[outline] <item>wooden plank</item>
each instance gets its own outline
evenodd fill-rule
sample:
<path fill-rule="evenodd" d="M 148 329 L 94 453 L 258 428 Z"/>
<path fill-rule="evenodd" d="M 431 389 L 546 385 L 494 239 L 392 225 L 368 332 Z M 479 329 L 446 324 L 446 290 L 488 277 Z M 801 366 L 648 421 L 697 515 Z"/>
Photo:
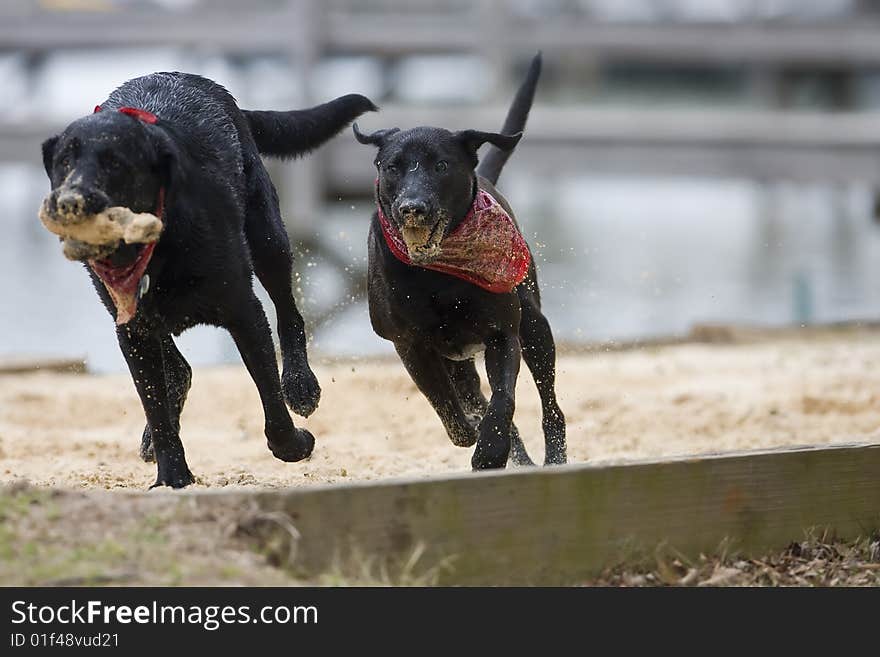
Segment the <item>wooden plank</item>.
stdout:
<path fill-rule="evenodd" d="M 301 535 L 295 566 L 307 572 L 324 572 L 350 560 L 392 564 L 406 561 L 420 545 L 426 550 L 418 562 L 428 567 L 451 557 L 451 568 L 440 581 L 447 584 L 571 584 L 623 559 L 651 553 L 661 543 L 691 556 L 715 552 L 726 540 L 731 549 L 751 553 L 782 548 L 811 528 L 830 529 L 843 539 L 861 536 L 880 527 L 880 444 L 858 444 L 833 447 L 751 452 L 607 465 L 579 465 L 454 476 L 446 478 L 330 486 L 257 494 L 261 507 L 287 512 Z M 195 493 L 199 499 L 225 503 L 229 494 Z"/>
<path fill-rule="evenodd" d="M 87 372 L 86 360 L 82 358 L 58 358 L 34 356 L 0 356 L 0 374 L 17 374 L 42 371 L 46 371 L 73 374 L 83 374 Z"/>

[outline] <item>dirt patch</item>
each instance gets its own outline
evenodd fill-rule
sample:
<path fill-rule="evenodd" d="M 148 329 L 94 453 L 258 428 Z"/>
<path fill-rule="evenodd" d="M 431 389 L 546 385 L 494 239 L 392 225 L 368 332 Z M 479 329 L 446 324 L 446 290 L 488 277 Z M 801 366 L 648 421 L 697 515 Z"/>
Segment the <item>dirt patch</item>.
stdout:
<path fill-rule="evenodd" d="M 284 518 L 258 508 L 245 496 L 227 505 L 203 505 L 192 496 L 166 491 L 143 492 L 155 477 L 155 466 L 136 457 L 144 416 L 128 375 L 96 376 L 46 372 L 0 375 L 0 481 L 12 486 L 0 490 L 0 584 L 241 585 L 336 584 L 432 584 L 445 564 L 423 563 L 418 553 L 399 565 L 366 558 L 326 573 L 305 575 L 295 571 L 296 528 Z M 567 419 L 570 461 L 599 463 L 745 449 L 877 441 L 880 418 L 880 332 L 867 331 L 817 338 L 790 337 L 749 344 L 688 344 L 609 352 L 563 353 L 558 363 L 558 394 Z M 316 452 L 307 462 L 290 464 L 275 460 L 265 447 L 261 409 L 255 387 L 242 366 L 197 370 L 182 422 L 182 437 L 198 488 L 251 491 L 274 488 L 406 476 L 426 477 L 469 470 L 471 450 L 453 447 L 437 417 L 396 360 L 318 362 L 316 369 L 324 391 L 320 409 L 306 421 L 297 420 L 317 436 Z M 848 544 L 812 535 L 786 549 L 757 559 L 715 554 L 691 562 L 669 550 L 657 552 L 646 567 L 611 569 L 588 585 L 878 585 L 878 541 L 876 535 Z M 539 400 L 527 370 L 523 369 L 518 388 L 516 419 L 528 448 L 537 461 L 542 455 Z"/>
<path fill-rule="evenodd" d="M 789 339 L 750 344 L 723 345 L 691 344 L 606 353 L 562 354 L 558 364 L 558 396 L 567 420 L 570 461 L 598 463 L 744 449 L 877 441 L 880 424 L 880 368 L 880 332 L 865 332 L 821 339 Z M 443 473 L 469 471 L 471 450 L 453 447 L 434 412 L 396 360 L 318 362 L 315 369 L 324 390 L 320 407 L 308 420 L 295 420 L 316 435 L 316 451 L 307 462 L 288 464 L 275 460 L 266 448 L 259 396 L 243 365 L 196 370 L 180 433 L 198 487 L 282 487 L 406 476 L 427 477 Z M 39 372 L 0 376 L 0 481 L 24 480 L 43 486 L 145 490 L 155 478 L 155 465 L 144 463 L 136 456 L 145 419 L 129 375 L 97 376 Z M 518 386 L 516 420 L 525 444 L 536 461 L 543 455 L 539 400 L 528 371 L 523 367 Z"/>

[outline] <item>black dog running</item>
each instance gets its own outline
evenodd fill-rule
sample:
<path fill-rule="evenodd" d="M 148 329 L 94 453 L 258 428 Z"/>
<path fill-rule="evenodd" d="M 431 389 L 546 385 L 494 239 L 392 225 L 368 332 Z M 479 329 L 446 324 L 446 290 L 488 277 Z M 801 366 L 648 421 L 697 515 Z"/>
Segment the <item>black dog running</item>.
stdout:
<path fill-rule="evenodd" d="M 292 255 L 274 187 L 260 159 L 260 152 L 283 157 L 299 156 L 319 146 L 364 112 L 377 109 L 365 96 L 349 95 L 311 109 L 287 112 L 242 112 L 223 87 L 200 76 L 177 73 L 157 73 L 123 83 L 93 114 L 78 120 L 43 144 L 43 160 L 53 188 L 44 205 L 44 214 L 69 222 L 121 207 L 160 218 L 163 227 L 158 240 L 145 243 L 119 241 L 111 250 L 73 249 L 84 260 L 98 294 L 117 322 L 117 337 L 145 411 L 146 421 L 140 455 L 157 463 L 156 486 L 184 487 L 193 481 L 179 436 L 179 418 L 190 386 L 191 370 L 171 338 L 196 324 L 220 325 L 229 331 L 259 391 L 265 416 L 265 432 L 271 452 L 282 461 L 298 461 L 311 455 L 315 440 L 309 432 L 295 427 L 284 403 L 304 417 L 316 409 L 321 389 L 308 364 L 303 321 L 292 296 L 291 280 Z M 284 373 L 279 377 L 268 321 L 251 285 L 254 271 L 268 292 L 277 312 Z"/>
<path fill-rule="evenodd" d="M 549 324 L 541 312 L 535 268 L 507 201 L 493 188 L 504 164 L 521 137 L 533 99 L 542 61 L 538 54 L 512 104 L 501 134 L 467 130 L 454 133 L 440 128 L 421 127 L 401 132 L 397 127 L 364 135 L 354 125 L 357 141 L 379 147 L 375 162 L 377 169 L 377 211 L 373 216 L 368 238 L 369 258 L 368 291 L 371 324 L 378 335 L 393 342 L 407 371 L 435 409 L 454 445 L 476 447 L 471 462 L 475 469 L 504 467 L 509 457 L 516 464 L 531 464 L 513 421 L 515 385 L 522 356 L 533 375 L 541 398 L 546 465 L 566 462 L 565 420 L 555 398 L 555 346 Z M 484 350 L 492 399 L 484 398 L 472 356 Z M 477 149 L 486 142 L 493 146 L 477 170 Z"/>

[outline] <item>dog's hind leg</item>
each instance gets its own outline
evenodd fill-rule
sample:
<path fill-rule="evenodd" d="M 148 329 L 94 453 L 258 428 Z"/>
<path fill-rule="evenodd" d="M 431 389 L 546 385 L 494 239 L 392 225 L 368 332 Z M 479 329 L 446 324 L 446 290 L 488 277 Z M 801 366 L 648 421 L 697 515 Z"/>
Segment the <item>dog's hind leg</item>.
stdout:
<path fill-rule="evenodd" d="M 458 361 L 449 360 L 445 361 L 449 373 L 465 411 L 475 428 L 482 419 L 488 407 L 488 403 L 481 389 L 480 380 L 474 361 L 470 360 Z M 529 456 L 514 423 L 511 423 L 510 433 L 511 449 L 509 458 L 512 463 L 519 466 L 531 466 L 535 465 Z"/>
<path fill-rule="evenodd" d="M 166 388 L 172 425 L 179 434 L 180 422 L 180 416 L 190 388 L 192 372 L 191 368 L 178 349 L 170 335 L 160 337 L 163 354 Z M 141 458 L 147 462 L 155 462 L 155 456 L 149 422 L 143 430 L 140 452 Z"/>
<path fill-rule="evenodd" d="M 157 478 L 152 487 L 167 485 L 178 489 L 193 483 L 194 479 L 187 465 L 183 448 L 175 421 L 174 401 L 169 398 L 165 372 L 166 365 L 161 337 L 141 332 L 127 325 L 117 327 L 117 335 L 120 347 L 128 365 L 145 413 L 157 464 Z"/>
<path fill-rule="evenodd" d="M 465 447 L 472 446 L 477 440 L 476 427 L 469 422 L 462 404 L 441 357 L 434 352 L 421 346 L 403 343 L 395 343 L 395 347 L 408 373 L 439 416 L 450 439 L 456 446 Z"/>
<path fill-rule="evenodd" d="M 520 292 L 521 308 L 520 337 L 522 344 L 522 355 L 533 376 L 542 403 L 542 424 L 545 440 L 545 465 L 566 463 L 565 418 L 557 402 L 555 392 L 555 374 L 556 360 L 555 345 L 549 323 L 541 312 L 536 301 L 528 291 Z"/>
<path fill-rule="evenodd" d="M 259 165 L 250 170 L 251 186 L 245 222 L 245 230 L 257 277 L 268 293 L 276 309 L 278 334 L 282 355 L 283 367 L 281 381 L 284 398 L 291 409 L 301 416 L 307 417 L 317 408 L 321 392 L 319 384 L 308 363 L 305 328 L 302 317 L 295 304 L 292 289 L 292 253 L 288 236 L 280 214 L 277 194 L 265 170 Z"/>
<path fill-rule="evenodd" d="M 235 303 L 237 313 L 223 323 L 232 336 L 248 370 L 258 389 L 263 407 L 265 419 L 265 432 L 269 448 L 275 457 L 283 461 L 298 461 L 308 457 L 314 448 L 314 438 L 310 432 L 295 427 L 284 403 L 269 325 L 262 307 L 252 290 L 248 288 L 244 296 Z"/>

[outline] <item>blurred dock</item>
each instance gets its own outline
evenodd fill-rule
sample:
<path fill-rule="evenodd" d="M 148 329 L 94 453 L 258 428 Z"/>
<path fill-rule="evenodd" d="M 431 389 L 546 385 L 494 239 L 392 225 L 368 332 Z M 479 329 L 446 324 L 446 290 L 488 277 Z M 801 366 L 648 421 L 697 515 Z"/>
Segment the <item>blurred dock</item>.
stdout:
<path fill-rule="evenodd" d="M 514 9 L 506 2 L 321 2 L 275 1 L 255 12 L 249 3 L 193 3 L 190 10 L 170 12 L 139 3 L 117 7 L 113 2 L 8 2 L 0 10 L 0 50 L 24 51 L 35 66 L 46 52 L 61 49 L 174 46 L 235 56 L 271 54 L 287 57 L 295 77 L 290 83 L 302 91 L 301 107 L 317 102 L 310 77 L 316 63 L 330 54 L 364 54 L 386 60 L 417 53 L 468 53 L 484 58 L 493 84 L 487 102 L 468 106 L 418 106 L 383 101 L 381 114 L 362 119 L 368 127 L 434 125 L 491 129 L 499 125 L 523 64 L 538 49 L 550 60 L 576 60 L 589 67 L 639 65 L 736 69 L 746 76 L 749 100 L 743 108 L 628 107 L 624 109 L 590 105 L 547 105 L 538 100 L 522 147 L 528 167 L 548 176 L 574 168 L 585 172 L 732 177 L 765 180 L 865 182 L 880 187 L 880 112 L 858 110 L 847 97 L 853 78 L 864 71 L 880 70 L 880 22 L 867 2 L 843 18 L 818 21 L 748 19 L 735 22 L 701 23 L 667 21 L 634 23 L 600 22 L 587 11 L 545 16 Z M 272 167 L 292 230 L 308 233 L 326 198 L 368 196 L 373 174 L 368 155 L 352 139 L 339 139 L 309 159 Z M 786 106 L 786 85 L 793 72 L 806 68 L 827 73 L 839 90 L 838 111 L 791 111 Z M 63 125 L 0 122 L 0 161 L 39 161 L 39 142 Z"/>

